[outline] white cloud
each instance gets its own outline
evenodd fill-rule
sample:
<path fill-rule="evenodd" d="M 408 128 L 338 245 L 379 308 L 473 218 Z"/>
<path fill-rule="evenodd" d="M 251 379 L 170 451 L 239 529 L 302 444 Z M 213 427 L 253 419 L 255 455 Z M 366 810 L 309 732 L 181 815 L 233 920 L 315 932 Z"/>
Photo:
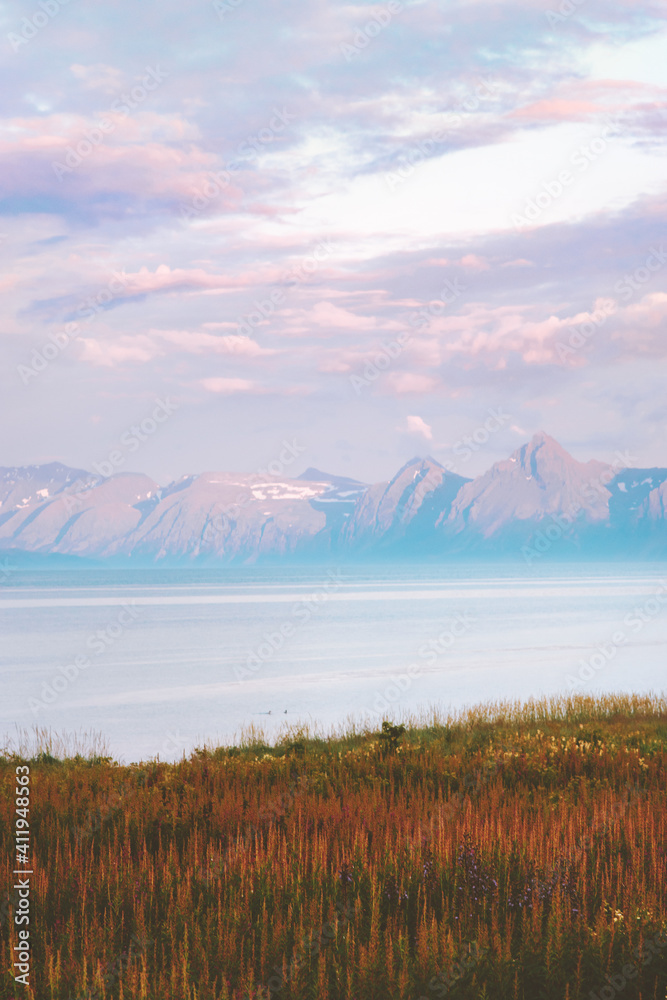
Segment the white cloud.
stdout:
<path fill-rule="evenodd" d="M 407 429 L 409 433 L 413 433 L 421 435 L 427 440 L 433 440 L 432 427 L 425 422 L 420 416 L 414 415 L 409 415 L 407 418 Z"/>

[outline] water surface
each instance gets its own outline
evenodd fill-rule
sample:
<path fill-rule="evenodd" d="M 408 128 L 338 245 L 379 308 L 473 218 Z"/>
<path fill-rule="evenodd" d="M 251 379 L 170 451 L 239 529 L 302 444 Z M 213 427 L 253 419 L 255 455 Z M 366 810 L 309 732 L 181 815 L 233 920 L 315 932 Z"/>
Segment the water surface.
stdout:
<path fill-rule="evenodd" d="M 3 692 L 0 732 L 11 734 L 14 726 L 46 725 L 60 731 L 94 727 L 108 737 L 113 753 L 127 761 L 150 757 L 173 758 L 208 739 L 229 742 L 247 723 L 260 723 L 271 733 L 283 723 L 303 720 L 329 725 L 343 722 L 350 714 L 380 719 L 429 704 L 456 707 L 491 698 L 522 698 L 571 690 L 640 691 L 667 689 L 667 566 L 614 564 L 539 568 L 524 572 L 500 567 L 408 567 L 299 569 L 14 571 L 0 591 L 0 676 Z"/>

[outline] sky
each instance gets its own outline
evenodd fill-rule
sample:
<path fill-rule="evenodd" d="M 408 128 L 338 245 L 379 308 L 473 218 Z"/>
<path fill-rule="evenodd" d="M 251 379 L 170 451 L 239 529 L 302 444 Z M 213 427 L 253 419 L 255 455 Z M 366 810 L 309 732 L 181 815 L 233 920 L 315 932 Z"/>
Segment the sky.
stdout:
<path fill-rule="evenodd" d="M 312 0 L 224 0 L 151 4 L 90 0 L 0 2 L 0 248 L 1 466 L 62 462 L 78 468 L 106 467 L 147 473 L 161 482 L 205 470 L 258 471 L 290 453 L 289 475 L 311 466 L 370 482 L 389 478 L 412 456 L 429 454 L 466 476 L 477 475 L 543 429 L 579 458 L 611 461 L 620 448 L 639 466 L 666 465 L 667 192 L 664 154 L 667 99 L 667 8 L 644 0 L 403 0 L 350 4 Z"/>

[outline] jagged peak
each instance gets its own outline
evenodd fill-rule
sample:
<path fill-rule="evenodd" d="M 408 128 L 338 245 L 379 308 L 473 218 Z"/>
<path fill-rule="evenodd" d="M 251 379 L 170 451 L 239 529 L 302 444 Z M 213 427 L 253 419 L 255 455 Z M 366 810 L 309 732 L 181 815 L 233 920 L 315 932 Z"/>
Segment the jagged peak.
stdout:
<path fill-rule="evenodd" d="M 394 476 L 392 481 L 394 481 L 404 474 L 408 469 L 420 469 L 425 466 L 444 470 L 444 466 L 431 456 L 415 456 L 403 465 Z"/>
<path fill-rule="evenodd" d="M 560 444 L 557 440 L 542 430 L 534 434 L 530 441 L 524 447 L 532 451 L 542 448 L 565 455 L 569 454 Z"/>
<path fill-rule="evenodd" d="M 533 435 L 530 441 L 522 445 L 512 453 L 510 460 L 516 462 L 523 467 L 529 467 L 533 469 L 537 465 L 541 465 L 546 462 L 554 461 L 560 464 L 577 464 L 573 456 L 561 446 L 559 442 L 544 431 L 539 431 Z"/>

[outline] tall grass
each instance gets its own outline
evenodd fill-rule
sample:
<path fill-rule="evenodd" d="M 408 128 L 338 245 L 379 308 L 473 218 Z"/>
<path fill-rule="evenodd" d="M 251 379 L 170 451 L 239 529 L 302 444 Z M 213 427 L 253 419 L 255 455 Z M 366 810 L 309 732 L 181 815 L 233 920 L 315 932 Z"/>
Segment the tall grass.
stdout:
<path fill-rule="evenodd" d="M 667 700 L 662 697 L 605 697 L 484 705 L 448 717 L 428 711 L 386 740 L 365 725 L 329 736 L 287 729 L 272 747 L 257 730 L 235 747 L 203 747 L 177 764 L 152 762 L 126 767 L 98 759 L 38 759 L 32 764 L 34 852 L 34 988 L 20 993 L 35 998 L 139 998 L 143 1000 L 339 1000 L 416 1000 L 443 997 L 483 1000 L 552 1000 L 620 996 L 625 1000 L 664 1000 L 667 983 Z M 3 758 L 0 815 L 5 873 L 10 886 L 14 758 Z M 12 923 L 2 925 L 3 955 L 16 942 Z M 0 985 L 0 997 L 19 995 L 7 970 Z"/>
<path fill-rule="evenodd" d="M 83 730 L 73 733 L 59 733 L 46 727 L 36 725 L 29 729 L 17 726 L 13 736 L 5 735 L 1 753 L 5 756 L 15 756 L 24 759 L 40 759 L 45 758 L 62 759 L 82 757 L 87 759 L 92 758 L 110 758 L 110 752 L 108 740 L 104 735 L 94 730 Z"/>

